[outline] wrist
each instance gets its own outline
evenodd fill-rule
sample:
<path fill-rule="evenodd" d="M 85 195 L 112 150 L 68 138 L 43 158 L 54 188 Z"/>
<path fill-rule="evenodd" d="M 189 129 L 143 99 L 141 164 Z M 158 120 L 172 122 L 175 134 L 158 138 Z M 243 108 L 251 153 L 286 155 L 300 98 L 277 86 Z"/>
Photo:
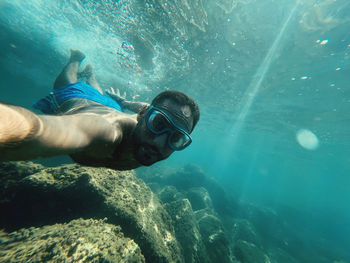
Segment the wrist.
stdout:
<path fill-rule="evenodd" d="M 14 106 L 5 104 L 0 104 L 0 144 L 14 143 L 22 141 L 27 139 L 37 134 L 40 122 L 38 117 L 33 113 L 21 107 Z"/>

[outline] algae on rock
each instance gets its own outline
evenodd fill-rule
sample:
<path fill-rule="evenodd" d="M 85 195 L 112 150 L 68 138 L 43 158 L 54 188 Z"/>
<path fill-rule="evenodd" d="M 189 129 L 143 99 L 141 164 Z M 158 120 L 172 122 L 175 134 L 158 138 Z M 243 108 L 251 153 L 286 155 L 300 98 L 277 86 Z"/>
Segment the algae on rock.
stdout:
<path fill-rule="evenodd" d="M 39 171 L 34 169 L 34 173 L 17 173 L 16 180 L 0 180 L 0 186 L 1 196 L 0 209 L 7 216 L 0 219 L 0 224 L 7 232 L 16 230 L 24 227 L 49 225 L 66 222 L 79 218 L 95 218 L 100 219 L 106 217 L 108 223 L 121 226 L 124 235 L 134 240 L 141 249 L 143 255 L 148 262 L 184 262 L 174 231 L 172 220 L 156 196 L 142 180 L 136 178 L 133 171 L 119 171 L 103 168 L 94 168 L 75 165 L 66 165 L 55 168 L 46 168 Z M 6 166 L 6 169 L 0 169 L 2 178 L 12 178 L 6 174 L 16 174 L 16 165 L 0 164 Z M 27 163 L 28 170 L 32 168 L 32 163 Z"/>
<path fill-rule="evenodd" d="M 181 199 L 179 200 L 173 201 L 165 204 L 165 207 L 172 218 L 174 223 L 176 236 L 180 244 L 181 244 L 185 260 L 186 263 L 190 263 L 199 262 L 203 263 L 210 262 L 204 246 L 197 222 L 190 203 L 188 199 Z"/>
<path fill-rule="evenodd" d="M 104 220 L 95 220 L 91 219 L 87 220 L 82 219 L 78 219 L 66 224 L 61 224 L 49 225 L 39 228 L 32 227 L 28 229 L 22 229 L 8 234 L 0 230 L 0 262 L 13 262 L 11 263 L 31 262 L 108 262 L 112 263 L 117 262 L 146 262 L 138 245 L 131 239 L 124 237 L 120 227 L 105 223 Z"/>

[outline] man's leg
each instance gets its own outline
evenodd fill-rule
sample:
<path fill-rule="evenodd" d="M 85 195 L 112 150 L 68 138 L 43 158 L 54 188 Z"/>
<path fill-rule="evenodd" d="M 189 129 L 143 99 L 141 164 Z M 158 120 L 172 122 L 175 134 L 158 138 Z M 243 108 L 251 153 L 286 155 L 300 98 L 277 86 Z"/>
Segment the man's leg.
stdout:
<path fill-rule="evenodd" d="M 79 66 L 81 62 L 85 57 L 84 53 L 78 50 L 76 50 L 70 49 L 71 53 L 70 58 L 68 62 L 57 77 L 54 83 L 54 87 L 52 88 L 56 89 L 67 85 L 70 84 L 76 83 L 78 80 L 78 74 Z"/>
<path fill-rule="evenodd" d="M 103 92 L 99 84 L 93 71 L 93 67 L 89 64 L 88 63 L 82 72 L 78 73 L 78 77 L 82 77 L 86 78 L 87 84 L 88 84 L 99 91 L 102 95 L 103 93 Z"/>

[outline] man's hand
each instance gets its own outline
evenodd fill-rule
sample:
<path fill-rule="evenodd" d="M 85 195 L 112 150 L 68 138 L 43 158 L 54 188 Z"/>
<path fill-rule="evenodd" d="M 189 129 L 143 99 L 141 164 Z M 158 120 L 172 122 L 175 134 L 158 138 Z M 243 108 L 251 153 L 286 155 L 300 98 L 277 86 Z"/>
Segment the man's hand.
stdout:
<path fill-rule="evenodd" d="M 118 88 L 116 93 L 114 89 L 114 88 L 111 87 L 105 91 L 107 95 L 108 95 L 117 102 L 119 103 L 119 104 L 122 108 L 133 112 L 136 113 L 140 112 L 143 108 L 147 107 L 150 105 L 148 103 L 131 101 L 127 101 L 126 98 L 126 93 L 125 91 L 122 97 L 120 94 L 120 92 Z"/>
<path fill-rule="evenodd" d="M 117 93 L 113 87 L 108 88 L 110 89 L 105 90 L 105 93 L 109 96 L 119 104 L 123 107 L 124 105 L 125 100 L 126 102 L 126 92 L 124 92 L 123 96 L 121 96 L 120 91 L 121 90 L 117 89 Z"/>

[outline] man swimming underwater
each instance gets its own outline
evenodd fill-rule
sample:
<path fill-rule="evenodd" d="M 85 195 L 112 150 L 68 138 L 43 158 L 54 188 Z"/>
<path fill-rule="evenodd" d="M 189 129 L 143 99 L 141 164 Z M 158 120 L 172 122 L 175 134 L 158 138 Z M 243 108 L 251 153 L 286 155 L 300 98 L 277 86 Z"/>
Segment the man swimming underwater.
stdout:
<path fill-rule="evenodd" d="M 47 115 L 39 115 L 21 107 L 0 103 L 0 161 L 9 161 L 26 160 L 65 154 L 70 155 L 73 160 L 84 165 L 107 167 L 120 170 L 131 169 L 144 165 L 148 166 L 167 158 L 175 151 L 184 150 L 192 141 L 190 135 L 199 119 L 199 109 L 197 104 L 185 94 L 177 91 L 165 91 L 156 96 L 150 105 L 142 102 L 132 102 L 124 100 L 111 89 L 107 96 L 103 94 L 90 65 L 79 73 L 79 66 L 85 55 L 80 51 L 71 49 L 71 55 L 67 64 L 55 80 L 53 90 L 48 96 L 32 105 Z M 78 81 L 79 76 L 85 76 L 87 84 Z M 122 108 L 137 113 L 129 114 L 122 112 Z"/>

